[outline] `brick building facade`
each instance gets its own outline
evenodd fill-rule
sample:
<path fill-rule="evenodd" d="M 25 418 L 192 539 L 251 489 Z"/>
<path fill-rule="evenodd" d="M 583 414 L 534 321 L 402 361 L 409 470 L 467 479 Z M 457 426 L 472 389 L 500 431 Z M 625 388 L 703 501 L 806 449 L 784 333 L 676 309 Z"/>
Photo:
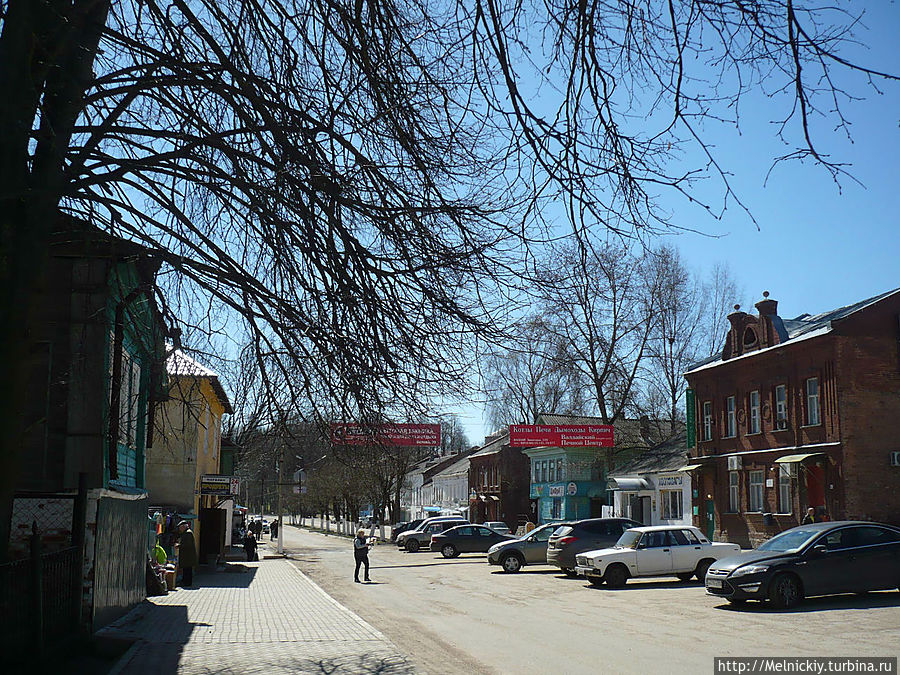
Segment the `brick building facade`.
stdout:
<path fill-rule="evenodd" d="M 520 448 L 514 448 L 509 446 L 509 431 L 507 429 L 487 437 L 483 446 L 469 457 L 469 520 L 474 523 L 490 521 L 503 521 L 515 532 L 519 524 L 534 519 L 529 498 L 530 479 L 529 474 L 529 461 Z"/>
<path fill-rule="evenodd" d="M 767 297 L 756 305 L 758 316 L 737 310 L 728 317 L 731 325 L 722 354 L 695 365 L 687 374 L 696 433 L 687 469 L 693 474 L 693 520 L 708 536 L 754 546 L 780 531 L 798 524 L 809 506 L 831 518 L 900 522 L 900 467 L 891 465 L 892 453 L 900 451 L 900 439 L 894 425 L 900 417 L 900 293 L 899 289 L 817 316 L 804 315 L 786 320 L 777 315 L 777 302 Z"/>

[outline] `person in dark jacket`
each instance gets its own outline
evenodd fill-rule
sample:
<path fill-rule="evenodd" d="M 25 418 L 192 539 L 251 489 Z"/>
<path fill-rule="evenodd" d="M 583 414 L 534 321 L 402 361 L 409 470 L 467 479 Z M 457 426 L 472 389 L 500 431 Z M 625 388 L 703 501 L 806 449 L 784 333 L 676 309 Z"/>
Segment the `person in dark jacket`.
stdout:
<path fill-rule="evenodd" d="M 813 507 L 809 507 L 806 514 L 802 520 L 801 525 L 811 524 L 812 523 L 819 522 L 819 520 L 816 516 L 815 510 Z"/>
<path fill-rule="evenodd" d="M 247 561 L 254 561 L 256 556 L 257 542 L 254 533 L 248 530 L 245 535 L 243 542 Z"/>
<path fill-rule="evenodd" d="M 354 554 L 356 563 L 354 575 L 354 581 L 360 584 L 359 575 L 360 566 L 364 564 L 364 581 L 371 581 L 369 574 L 369 561 L 368 557 L 369 547 L 369 542 L 365 535 L 365 531 L 361 529 L 357 531 L 354 541 Z"/>
<path fill-rule="evenodd" d="M 187 587 L 193 586 L 193 572 L 199 561 L 194 535 L 191 529 L 189 521 L 184 520 L 179 523 L 178 530 L 179 535 L 178 544 L 178 563 L 182 570 L 182 586 Z"/>
<path fill-rule="evenodd" d="M 277 538 L 280 525 L 279 519 L 275 519 L 272 523 L 270 527 L 271 539 L 273 541 Z"/>

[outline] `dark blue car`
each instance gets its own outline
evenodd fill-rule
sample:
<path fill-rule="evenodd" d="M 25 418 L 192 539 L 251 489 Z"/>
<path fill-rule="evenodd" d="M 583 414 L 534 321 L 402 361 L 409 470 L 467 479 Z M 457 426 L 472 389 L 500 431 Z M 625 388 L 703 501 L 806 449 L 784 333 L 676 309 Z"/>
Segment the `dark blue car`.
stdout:
<path fill-rule="evenodd" d="M 798 604 L 806 597 L 842 593 L 856 593 L 900 588 L 900 527 L 870 522 L 843 521 L 808 524 L 786 530 L 761 545 L 755 550 L 719 560 L 710 567 L 705 578 L 706 592 L 737 604 L 750 600 L 768 600 L 774 607 L 789 608 Z"/>

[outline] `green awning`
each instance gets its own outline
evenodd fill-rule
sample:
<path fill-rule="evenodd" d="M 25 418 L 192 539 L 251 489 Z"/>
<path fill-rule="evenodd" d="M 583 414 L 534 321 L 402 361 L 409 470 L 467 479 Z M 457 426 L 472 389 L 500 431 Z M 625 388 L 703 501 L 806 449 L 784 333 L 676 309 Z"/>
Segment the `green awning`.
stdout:
<path fill-rule="evenodd" d="M 815 453 L 796 454 L 783 456 L 775 459 L 775 464 L 792 463 L 798 463 L 813 457 L 825 456 L 825 453 L 821 452 L 813 452 Z"/>
<path fill-rule="evenodd" d="M 702 464 L 690 464 L 680 468 L 676 470 L 679 472 L 687 472 L 695 470 L 702 467 Z"/>

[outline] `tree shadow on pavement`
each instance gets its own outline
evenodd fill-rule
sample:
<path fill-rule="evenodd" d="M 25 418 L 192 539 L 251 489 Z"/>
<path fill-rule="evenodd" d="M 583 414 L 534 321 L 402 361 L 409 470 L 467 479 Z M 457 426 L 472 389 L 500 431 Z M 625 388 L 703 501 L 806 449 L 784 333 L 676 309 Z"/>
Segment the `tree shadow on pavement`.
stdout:
<path fill-rule="evenodd" d="M 714 606 L 717 610 L 737 612 L 775 614 L 791 614 L 815 612 L 868 609 L 887 609 L 900 607 L 900 592 L 894 591 L 880 591 L 863 594 L 847 594 L 832 596 L 816 597 L 804 600 L 799 606 L 789 609 L 780 609 L 772 607 L 769 603 L 748 601 L 742 604 L 735 604 L 727 603 Z"/>

